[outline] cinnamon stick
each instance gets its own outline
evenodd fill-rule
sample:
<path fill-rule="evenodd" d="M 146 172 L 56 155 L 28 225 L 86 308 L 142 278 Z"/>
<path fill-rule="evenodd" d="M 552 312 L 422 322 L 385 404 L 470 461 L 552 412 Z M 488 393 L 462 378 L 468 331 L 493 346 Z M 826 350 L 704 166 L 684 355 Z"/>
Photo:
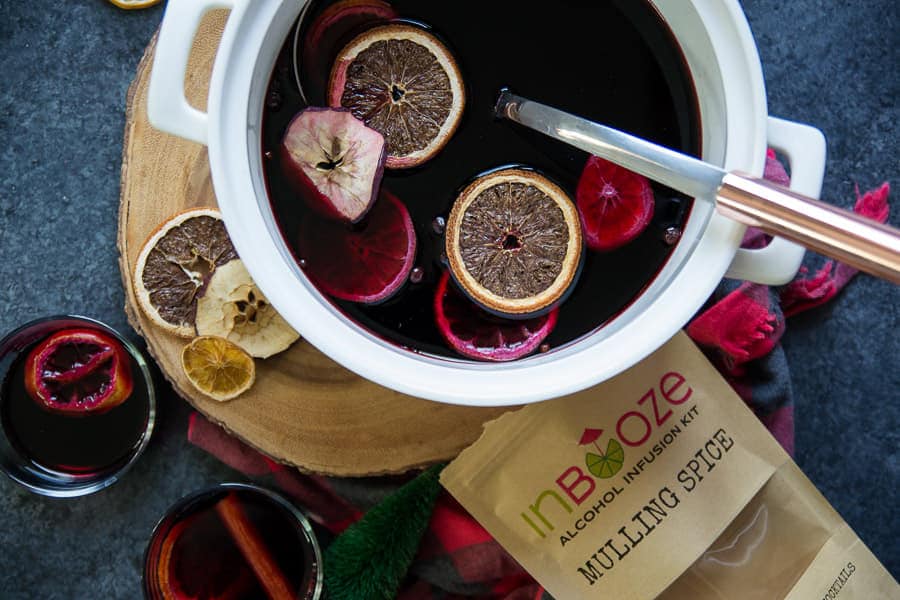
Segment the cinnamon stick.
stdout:
<path fill-rule="evenodd" d="M 231 492 L 215 504 L 215 509 L 225 525 L 240 551 L 251 567 L 257 578 L 271 600 L 295 600 L 296 596 L 286 578 L 269 552 L 259 533 L 248 518 L 235 494 Z"/>

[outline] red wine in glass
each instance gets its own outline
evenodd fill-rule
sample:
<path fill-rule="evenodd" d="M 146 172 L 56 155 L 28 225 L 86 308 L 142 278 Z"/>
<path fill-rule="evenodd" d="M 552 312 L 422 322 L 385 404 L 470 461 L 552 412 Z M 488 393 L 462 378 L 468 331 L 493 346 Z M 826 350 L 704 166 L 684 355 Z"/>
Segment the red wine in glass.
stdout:
<path fill-rule="evenodd" d="M 75 496 L 95 492 L 117 481 L 143 451 L 151 435 L 155 417 L 155 399 L 153 382 L 147 361 L 136 347 L 105 325 L 83 317 L 61 316 L 33 321 L 12 332 L 0 341 L 0 465 L 11 478 L 34 492 L 54 496 Z"/>
<path fill-rule="evenodd" d="M 187 496 L 170 509 L 154 530 L 145 554 L 144 593 L 148 599 L 215 598 L 241 599 L 314 600 L 320 596 L 322 589 L 321 554 L 311 526 L 302 513 L 283 497 L 258 486 L 227 483 Z"/>

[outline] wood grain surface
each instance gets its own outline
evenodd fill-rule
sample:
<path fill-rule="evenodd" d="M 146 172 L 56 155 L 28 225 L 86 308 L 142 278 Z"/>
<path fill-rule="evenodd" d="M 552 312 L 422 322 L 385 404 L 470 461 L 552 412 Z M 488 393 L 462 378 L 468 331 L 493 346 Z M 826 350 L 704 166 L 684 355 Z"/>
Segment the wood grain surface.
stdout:
<path fill-rule="evenodd" d="M 132 285 L 133 268 L 144 241 L 155 228 L 173 214 L 192 207 L 217 205 L 204 146 L 153 129 L 146 118 L 147 91 L 156 38 L 144 54 L 128 94 L 121 185 L 118 243 L 128 319 L 146 341 L 150 352 L 177 392 L 205 416 L 254 447 L 277 460 L 310 472 L 348 476 L 396 473 L 451 458 L 480 435 L 483 423 L 508 409 L 465 408 L 416 399 L 376 385 L 343 368 L 302 340 L 280 355 L 257 362 L 257 380 L 251 391 L 228 403 L 216 403 L 193 389 L 180 368 L 180 351 L 186 342 L 155 327 L 138 309 Z M 197 34 L 185 81 L 186 98 L 195 106 L 205 110 L 212 63 L 228 12 L 215 10 L 207 15 Z"/>

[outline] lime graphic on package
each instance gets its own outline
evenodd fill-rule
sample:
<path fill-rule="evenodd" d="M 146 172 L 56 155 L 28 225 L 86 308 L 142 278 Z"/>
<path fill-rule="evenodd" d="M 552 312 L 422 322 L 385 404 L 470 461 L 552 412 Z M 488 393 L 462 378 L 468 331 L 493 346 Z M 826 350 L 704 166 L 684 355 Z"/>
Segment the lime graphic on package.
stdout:
<path fill-rule="evenodd" d="M 605 453 L 596 442 L 603 433 L 603 429 L 593 429 L 587 428 L 584 432 L 579 442 L 580 445 L 593 444 L 598 453 L 588 452 L 585 459 L 586 465 L 591 474 L 601 479 L 607 479 L 617 474 L 624 464 L 624 449 L 618 440 L 612 438 L 608 441 Z"/>
<path fill-rule="evenodd" d="M 615 439 L 609 439 L 605 454 L 597 454 L 590 452 L 586 454 L 586 465 L 591 473 L 597 477 L 603 479 L 609 478 L 615 475 L 622 468 L 624 461 L 624 450 L 621 444 Z"/>

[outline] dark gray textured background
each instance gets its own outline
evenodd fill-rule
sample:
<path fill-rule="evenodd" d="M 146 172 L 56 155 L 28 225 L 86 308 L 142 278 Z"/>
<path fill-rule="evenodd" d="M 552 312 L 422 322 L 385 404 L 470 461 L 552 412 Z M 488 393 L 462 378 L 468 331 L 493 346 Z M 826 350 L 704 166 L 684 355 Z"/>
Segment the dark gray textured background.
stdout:
<path fill-rule="evenodd" d="M 98 318 L 136 338 L 125 320 L 115 244 L 125 94 L 140 57 L 163 13 L 160 7 L 141 12 L 123 12 L 101 1 L 0 0 L 0 333 L 38 316 L 73 311 Z M 895 575 L 900 573 L 900 523 L 896 516 L 900 442 L 898 288 L 861 276 L 831 304 L 790 321 L 784 343 L 793 373 L 797 407 L 797 462 Z M 744 7 L 757 41 L 766 78 L 770 113 L 819 126 L 829 139 L 829 156 L 823 198 L 850 207 L 856 183 L 865 191 L 887 180 L 897 186 L 900 109 L 900 4 L 894 0 L 843 2 L 836 0 L 744 0 Z M 163 385 L 158 430 L 145 456 L 121 483 L 95 496 L 65 501 L 36 497 L 0 477 L 0 598 L 138 598 L 142 554 L 149 531 L 166 507 L 182 495 L 211 483 L 240 477 L 184 440 L 187 406 Z M 900 225 L 900 200 L 895 192 L 893 222 Z"/>

